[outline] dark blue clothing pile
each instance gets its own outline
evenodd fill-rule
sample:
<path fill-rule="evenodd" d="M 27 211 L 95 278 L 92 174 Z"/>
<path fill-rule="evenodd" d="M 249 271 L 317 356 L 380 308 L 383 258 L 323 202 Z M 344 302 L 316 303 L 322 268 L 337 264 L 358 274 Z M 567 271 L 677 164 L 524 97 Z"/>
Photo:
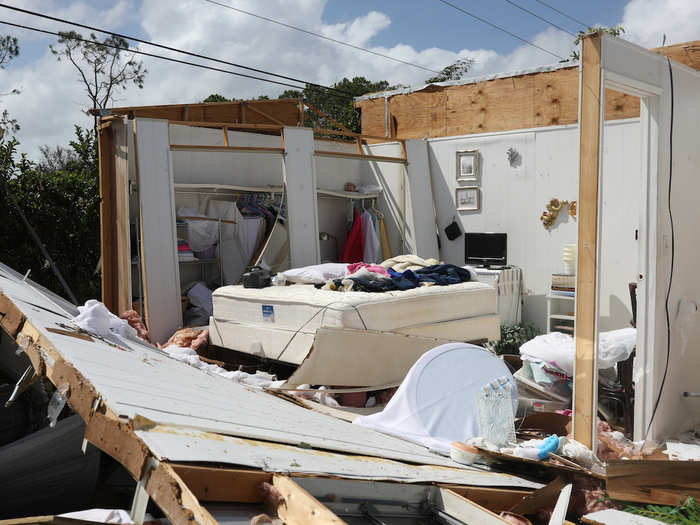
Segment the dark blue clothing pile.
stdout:
<path fill-rule="evenodd" d="M 380 292 L 399 290 L 407 290 L 419 287 L 424 283 L 431 283 L 438 286 L 443 286 L 470 281 L 471 277 L 469 271 L 451 264 L 440 264 L 419 269 L 414 271 L 406 270 L 400 273 L 388 268 L 390 279 L 371 281 L 364 278 L 347 277 L 354 282 L 353 291 Z M 335 279 L 334 283 L 338 290 L 343 290 L 342 279 Z"/>

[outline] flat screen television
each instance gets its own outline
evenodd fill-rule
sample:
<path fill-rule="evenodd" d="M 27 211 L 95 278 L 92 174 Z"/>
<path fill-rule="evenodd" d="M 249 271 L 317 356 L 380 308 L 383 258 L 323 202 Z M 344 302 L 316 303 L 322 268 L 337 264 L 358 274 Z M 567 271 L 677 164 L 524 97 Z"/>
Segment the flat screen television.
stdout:
<path fill-rule="evenodd" d="M 503 266 L 507 265 L 507 233 L 471 233 L 467 232 L 465 235 L 465 263 L 470 265 L 489 266 Z"/>

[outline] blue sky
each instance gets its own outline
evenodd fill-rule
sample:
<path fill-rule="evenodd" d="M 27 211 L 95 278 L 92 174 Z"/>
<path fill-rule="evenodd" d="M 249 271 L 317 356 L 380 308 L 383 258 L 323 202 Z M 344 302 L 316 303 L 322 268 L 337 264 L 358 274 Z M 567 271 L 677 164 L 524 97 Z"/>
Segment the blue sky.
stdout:
<path fill-rule="evenodd" d="M 373 40 L 376 45 L 391 46 L 398 42 L 406 41 L 419 48 L 435 46 L 456 51 L 466 48 L 487 48 L 502 53 L 511 51 L 522 43 L 509 36 L 469 17 L 435 0 L 424 0 L 412 2 L 397 0 L 385 0 L 381 2 L 360 1 L 350 2 L 332 0 L 327 3 L 323 18 L 329 23 L 336 23 L 358 16 L 367 11 L 378 8 L 392 19 L 392 25 Z M 547 24 L 522 11 L 502 0 L 454 0 L 453 3 L 526 39 L 530 39 L 547 28 Z M 623 0 L 601 0 L 571 1 L 551 0 L 547 3 L 577 19 L 590 24 L 615 25 L 622 19 L 623 8 L 628 3 Z M 584 28 L 533 0 L 516 0 L 520 5 L 574 33 Z"/>
<path fill-rule="evenodd" d="M 215 57 L 327 85 L 347 76 L 364 76 L 373 80 L 388 80 L 391 84 L 422 85 L 431 72 L 337 45 L 199 0 L 4 0 L 10 4 Z M 435 0 L 336 1 L 332 0 L 216 0 L 226 4 L 267 16 L 437 71 L 462 57 L 474 60 L 469 76 L 512 71 L 557 63 L 556 59 Z M 35 157 L 41 144 L 64 145 L 73 137 L 73 124 L 90 125 L 84 111 L 90 106 L 75 69 L 65 61 L 58 63 L 47 48 L 56 38 L 0 26 L 0 35 L 9 33 L 18 37 L 22 54 L 0 73 L 0 94 L 19 87 L 22 95 L 0 97 L 0 111 L 6 109 L 23 127 L 18 134 L 22 150 Z M 623 25 L 627 31 L 624 38 L 646 47 L 659 46 L 665 33 L 669 44 L 700 39 L 700 0 L 546 0 L 586 24 Z M 236 98 L 251 98 L 264 94 L 275 98 L 285 87 L 137 56 L 149 71 L 142 90 L 133 86 L 117 93 L 113 106 L 199 102 L 213 92 Z M 569 56 L 573 37 L 517 9 L 503 0 L 450 0 L 455 3 L 561 56 Z M 576 34 L 580 26 L 533 0 L 512 0 Z M 0 8 L 0 19 L 57 31 L 66 30 L 70 27 Z M 140 45 L 144 51 L 163 53 Z"/>

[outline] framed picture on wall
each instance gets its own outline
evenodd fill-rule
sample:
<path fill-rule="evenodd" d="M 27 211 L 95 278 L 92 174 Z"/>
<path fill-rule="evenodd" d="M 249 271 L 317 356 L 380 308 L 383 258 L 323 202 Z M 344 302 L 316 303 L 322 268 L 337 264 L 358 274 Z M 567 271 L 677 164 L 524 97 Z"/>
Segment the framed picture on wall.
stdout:
<path fill-rule="evenodd" d="M 456 152 L 456 180 L 462 182 L 468 182 L 474 185 L 480 183 L 479 162 L 479 154 L 478 150 L 464 150 Z"/>
<path fill-rule="evenodd" d="M 477 187 L 458 187 L 455 194 L 456 202 L 456 209 L 459 211 L 479 211 L 481 208 L 481 190 Z"/>

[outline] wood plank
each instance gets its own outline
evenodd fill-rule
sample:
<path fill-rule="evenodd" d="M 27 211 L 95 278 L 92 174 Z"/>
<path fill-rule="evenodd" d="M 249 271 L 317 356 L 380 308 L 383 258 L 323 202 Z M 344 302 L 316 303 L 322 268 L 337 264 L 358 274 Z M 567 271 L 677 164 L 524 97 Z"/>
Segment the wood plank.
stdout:
<path fill-rule="evenodd" d="M 132 309 L 132 280 L 129 196 L 128 125 L 120 119 L 113 123 L 114 155 L 115 242 L 116 250 L 115 257 L 116 299 L 116 313 L 119 314 Z"/>
<path fill-rule="evenodd" d="M 654 460 L 612 460 L 607 463 L 607 471 L 606 490 L 611 498 L 642 503 L 677 505 L 687 495 L 700 499 L 700 466 L 698 462 L 686 461 Z"/>
<path fill-rule="evenodd" d="M 223 126 L 223 131 L 224 145 L 225 147 L 229 147 L 230 146 L 228 138 L 228 128 L 227 126 Z"/>
<path fill-rule="evenodd" d="M 261 124 L 269 122 L 268 118 L 251 111 L 246 113 L 241 101 L 230 102 L 183 104 L 144 106 L 122 107 L 108 109 L 112 115 L 123 115 L 132 118 L 148 118 L 197 121 L 205 121 L 235 123 L 242 121 L 251 124 Z M 277 121 L 287 125 L 297 126 L 298 122 L 298 102 L 302 99 L 275 99 L 273 100 L 257 100 L 248 102 Z"/>
<path fill-rule="evenodd" d="M 510 510 L 532 494 L 532 491 L 519 489 L 508 489 L 495 487 L 462 486 L 458 485 L 440 485 L 445 488 L 493 512 L 497 513 Z"/>
<path fill-rule="evenodd" d="M 304 105 L 312 111 L 323 118 L 324 118 L 342 130 L 349 133 L 354 133 L 342 124 L 308 102 L 304 100 Z"/>
<path fill-rule="evenodd" d="M 190 523 L 196 523 L 200 525 L 218 525 L 218 523 L 205 508 L 201 505 L 196 497 L 170 464 L 161 462 L 151 473 L 146 484 L 146 489 L 153 500 L 160 508 L 171 522 L 176 525 Z"/>
<path fill-rule="evenodd" d="M 284 148 L 248 146 L 227 146 L 205 145 L 196 145 L 174 144 L 170 144 L 170 151 L 232 151 L 258 153 L 265 153 L 284 154 Z"/>
<path fill-rule="evenodd" d="M 276 474 L 273 478 L 273 485 L 281 494 L 283 498 L 277 509 L 278 515 L 286 525 L 343 525 L 345 522 L 337 516 L 308 492 L 288 477 Z"/>
<path fill-rule="evenodd" d="M 260 123 L 256 124 L 252 123 L 225 122 L 193 121 L 186 121 L 174 119 L 169 119 L 167 123 L 174 125 L 178 125 L 211 128 L 220 128 L 227 127 L 233 129 L 251 129 L 274 130 L 278 131 L 282 129 L 282 126 L 274 124 L 264 124 Z"/>
<path fill-rule="evenodd" d="M 582 49 L 580 128 L 580 153 L 578 215 L 578 253 L 576 307 L 577 316 L 575 337 L 576 355 L 574 386 L 574 404 L 573 431 L 575 439 L 590 449 L 594 449 L 594 429 L 596 422 L 596 385 L 597 375 L 595 349 L 597 307 L 596 300 L 598 233 L 598 205 L 601 121 L 601 89 L 602 83 L 601 58 L 601 34 L 584 38 Z"/>
<path fill-rule="evenodd" d="M 407 160 L 399 157 L 394 157 L 373 155 L 350 153 L 321 150 L 314 150 L 314 155 L 319 156 L 352 159 L 373 161 L 378 162 L 385 162 L 405 164 Z"/>
<path fill-rule="evenodd" d="M 114 313 L 119 314 L 116 296 L 117 294 L 115 230 L 116 219 L 115 214 L 114 183 L 114 148 L 113 131 L 111 123 L 101 126 L 98 132 L 99 137 L 98 142 L 99 181 L 100 187 L 100 242 L 102 275 L 101 280 L 102 301 L 108 309 Z"/>
<path fill-rule="evenodd" d="M 208 467 L 182 464 L 172 464 L 173 468 L 197 499 L 202 502 L 259 502 L 263 501 L 262 493 L 257 485 L 262 482 L 271 482 L 273 474 L 258 470 L 252 470 L 229 468 Z"/>
<path fill-rule="evenodd" d="M 260 115 L 276 124 L 283 126 L 285 125 L 285 123 L 272 116 L 265 112 L 255 107 L 251 103 L 243 102 L 241 107 L 249 109 L 254 112 Z"/>
<path fill-rule="evenodd" d="M 483 525 L 501 525 L 509 523 L 491 511 L 481 506 L 457 493 L 445 488 L 440 488 L 436 498 L 436 504 L 439 508 L 453 517 L 465 523 L 471 523 Z"/>

